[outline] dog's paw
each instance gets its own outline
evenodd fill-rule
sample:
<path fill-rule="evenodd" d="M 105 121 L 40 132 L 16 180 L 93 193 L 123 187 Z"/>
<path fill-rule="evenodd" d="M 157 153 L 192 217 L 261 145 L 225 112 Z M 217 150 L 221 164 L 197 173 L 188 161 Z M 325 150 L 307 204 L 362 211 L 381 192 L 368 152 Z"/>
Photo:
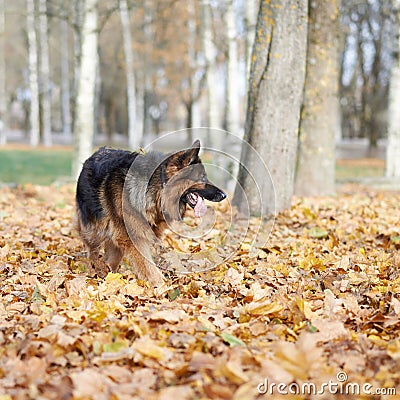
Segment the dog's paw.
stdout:
<path fill-rule="evenodd" d="M 100 259 L 94 263 L 93 264 L 93 268 L 94 272 L 97 276 L 101 278 L 105 278 L 109 272 L 110 270 L 109 266 L 102 260 Z"/>
<path fill-rule="evenodd" d="M 152 284 L 156 287 L 160 287 L 164 284 L 165 280 L 163 275 L 159 269 L 157 267 L 157 271 L 152 271 L 148 278 L 149 282 Z"/>

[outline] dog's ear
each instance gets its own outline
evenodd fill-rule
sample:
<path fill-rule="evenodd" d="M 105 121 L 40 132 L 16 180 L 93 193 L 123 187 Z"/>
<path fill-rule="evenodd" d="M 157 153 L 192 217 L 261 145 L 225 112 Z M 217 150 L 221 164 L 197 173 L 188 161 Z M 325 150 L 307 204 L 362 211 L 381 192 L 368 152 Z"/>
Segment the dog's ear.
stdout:
<path fill-rule="evenodd" d="M 200 148 L 201 147 L 200 140 L 198 140 L 198 139 L 194 141 L 191 148 L 186 151 L 185 154 L 187 158 L 189 161 L 187 165 L 190 165 L 196 162 L 198 159 Z"/>
<path fill-rule="evenodd" d="M 196 140 L 189 149 L 176 154 L 179 154 L 178 159 L 179 157 L 179 163 L 184 167 L 194 164 L 198 163 L 199 161 L 200 141 Z"/>
<path fill-rule="evenodd" d="M 176 171 L 173 169 L 179 170 L 188 166 L 195 164 L 200 163 L 199 155 L 200 147 L 200 141 L 196 140 L 191 147 L 186 150 L 180 151 L 169 156 L 165 163 L 166 172 L 169 177 L 172 172 L 173 175 Z"/>

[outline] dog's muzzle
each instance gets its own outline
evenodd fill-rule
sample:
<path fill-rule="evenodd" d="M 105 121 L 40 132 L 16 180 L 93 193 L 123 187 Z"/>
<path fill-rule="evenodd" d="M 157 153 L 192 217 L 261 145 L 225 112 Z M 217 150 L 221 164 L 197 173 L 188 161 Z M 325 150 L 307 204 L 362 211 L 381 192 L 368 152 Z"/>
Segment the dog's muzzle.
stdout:
<path fill-rule="evenodd" d="M 220 202 L 226 198 L 226 194 L 221 190 L 215 186 L 209 183 L 208 183 L 202 188 L 191 189 L 182 196 L 182 200 L 190 206 L 194 211 L 195 217 L 201 217 L 207 212 L 207 207 L 204 200 L 208 200 L 214 202 Z"/>

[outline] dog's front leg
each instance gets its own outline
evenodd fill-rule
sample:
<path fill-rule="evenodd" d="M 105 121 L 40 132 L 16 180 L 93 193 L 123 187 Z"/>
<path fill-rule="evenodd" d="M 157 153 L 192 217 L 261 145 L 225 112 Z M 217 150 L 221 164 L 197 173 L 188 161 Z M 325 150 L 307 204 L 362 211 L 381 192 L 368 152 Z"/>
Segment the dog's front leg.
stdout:
<path fill-rule="evenodd" d="M 119 238 L 119 245 L 123 250 L 124 256 L 128 259 L 129 263 L 133 268 L 138 278 L 149 281 L 151 283 L 155 286 L 160 286 L 163 284 L 164 280 L 163 274 L 154 262 L 152 254 L 155 248 L 154 245 L 158 240 L 146 221 L 143 216 L 131 210 L 131 212 L 126 214 L 124 222 L 125 222 L 126 234 Z"/>
<path fill-rule="evenodd" d="M 128 260 L 130 265 L 135 269 L 134 271 L 139 279 L 147 280 L 155 286 L 160 286 L 164 283 L 164 279 L 163 275 L 160 270 L 155 264 L 152 259 L 151 249 L 147 242 L 139 240 L 136 242 L 126 250 L 125 255 Z"/>

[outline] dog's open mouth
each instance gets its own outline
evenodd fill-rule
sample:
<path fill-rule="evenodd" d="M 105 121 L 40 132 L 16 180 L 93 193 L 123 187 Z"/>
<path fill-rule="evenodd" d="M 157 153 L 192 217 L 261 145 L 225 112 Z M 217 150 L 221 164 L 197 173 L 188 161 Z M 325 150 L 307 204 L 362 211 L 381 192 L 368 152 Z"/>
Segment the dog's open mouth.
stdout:
<path fill-rule="evenodd" d="M 191 192 L 187 194 L 186 195 L 186 199 L 188 204 L 193 208 L 195 216 L 198 217 L 203 217 L 207 210 L 207 207 L 205 203 L 204 198 L 197 193 L 195 192 Z"/>

